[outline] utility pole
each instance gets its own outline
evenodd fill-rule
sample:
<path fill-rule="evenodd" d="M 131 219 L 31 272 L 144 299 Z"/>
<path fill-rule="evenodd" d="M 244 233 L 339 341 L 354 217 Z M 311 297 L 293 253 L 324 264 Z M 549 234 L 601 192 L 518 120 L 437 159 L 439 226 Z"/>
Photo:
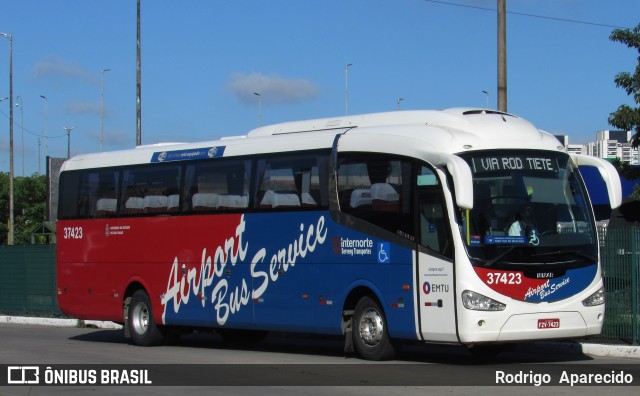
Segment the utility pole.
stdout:
<path fill-rule="evenodd" d="M 66 131 L 68 139 L 67 157 L 68 158 L 70 158 L 70 132 L 76 127 L 63 127 Z"/>
<path fill-rule="evenodd" d="M 498 100 L 498 111 L 507 112 L 507 67 L 506 63 L 507 59 L 506 48 L 506 0 L 498 0 L 498 70 L 498 88 L 497 92 Z"/>
<path fill-rule="evenodd" d="M 141 52 L 140 13 L 140 0 L 137 0 L 137 60 L 136 64 L 137 72 L 136 93 L 137 91 L 136 100 L 136 146 L 140 146 L 142 144 L 141 141 Z"/>
<path fill-rule="evenodd" d="M 9 96 L 10 106 L 10 154 L 9 194 L 9 223 L 7 245 L 14 245 L 14 167 L 14 149 L 13 144 L 14 131 L 13 126 L 14 122 L 13 117 L 13 65 L 12 57 L 13 35 L 6 33 L 0 33 L 3 36 L 9 40 L 9 88 L 10 92 Z"/>
<path fill-rule="evenodd" d="M 100 140 L 99 144 L 101 153 L 103 150 L 103 129 L 104 107 L 104 76 L 105 72 L 107 72 L 111 70 L 112 69 L 107 68 L 101 70 L 101 90 L 100 113 Z"/>

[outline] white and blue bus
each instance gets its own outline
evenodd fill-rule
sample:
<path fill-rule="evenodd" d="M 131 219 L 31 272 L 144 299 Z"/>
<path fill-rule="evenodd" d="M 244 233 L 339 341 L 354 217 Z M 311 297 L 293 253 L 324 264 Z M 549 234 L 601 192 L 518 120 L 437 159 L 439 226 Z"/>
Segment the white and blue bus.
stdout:
<path fill-rule="evenodd" d="M 125 334 L 137 345 L 154 345 L 192 329 L 213 329 L 226 338 L 258 339 L 271 331 L 344 335 L 346 351 L 354 351 L 367 360 L 391 359 L 397 341 L 462 344 L 472 348 L 531 340 L 573 338 L 599 334 L 604 320 L 604 295 L 596 227 L 589 198 L 577 166 L 596 166 L 605 181 L 612 208 L 621 204 L 620 178 L 611 164 L 594 157 L 568 154 L 556 138 L 513 115 L 490 110 L 457 108 L 440 111 L 402 111 L 287 123 L 258 128 L 244 136 L 199 143 L 144 146 L 131 150 L 75 156 L 64 163 L 60 176 L 57 266 L 59 304 L 63 312 L 77 318 L 123 322 Z"/>

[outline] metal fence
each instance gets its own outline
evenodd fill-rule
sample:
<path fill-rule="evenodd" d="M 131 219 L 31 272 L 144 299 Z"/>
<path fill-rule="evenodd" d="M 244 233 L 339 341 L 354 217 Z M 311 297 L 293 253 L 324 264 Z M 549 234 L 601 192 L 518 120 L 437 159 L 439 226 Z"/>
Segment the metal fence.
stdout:
<path fill-rule="evenodd" d="M 62 314 L 57 306 L 56 289 L 56 245 L 17 245 L 15 246 L 0 246 L 0 312 L 6 314 L 33 314 L 51 316 L 56 316 Z"/>
<path fill-rule="evenodd" d="M 640 280 L 640 227 L 625 227 L 623 228 L 609 228 L 600 233 L 603 277 L 606 291 L 606 308 L 605 319 L 602 334 L 598 338 L 620 340 L 637 346 L 640 339 L 639 323 L 640 319 L 639 311 L 640 299 L 640 292 L 639 288 Z"/>
<path fill-rule="evenodd" d="M 622 342 L 638 345 L 640 338 L 639 322 L 640 288 L 640 227 L 628 227 L 626 228 L 599 228 L 603 273 L 606 290 L 606 314 L 602 334 L 595 338 L 600 342 Z M 56 289 L 56 273 L 55 269 L 56 255 L 55 245 L 23 245 L 19 246 L 0 246 L 0 313 L 9 314 L 31 314 L 51 316 L 58 316 L 62 314 L 57 306 Z"/>

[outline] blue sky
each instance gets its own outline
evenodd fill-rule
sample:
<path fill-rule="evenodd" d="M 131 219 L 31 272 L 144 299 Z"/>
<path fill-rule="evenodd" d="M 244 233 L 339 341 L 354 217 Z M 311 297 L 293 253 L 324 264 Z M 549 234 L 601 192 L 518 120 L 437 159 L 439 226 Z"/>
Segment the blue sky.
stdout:
<path fill-rule="evenodd" d="M 402 110 L 449 108 L 458 106 L 497 107 L 496 14 L 496 0 L 222 0 L 142 0 L 142 144 L 172 141 L 197 141 L 242 134 L 258 126 L 258 98 L 253 92 L 261 93 L 262 124 L 345 115 L 345 64 L 349 63 L 349 114 L 395 110 L 400 97 Z M 1 0 L 0 5 L 0 31 L 13 35 L 13 71 L 14 103 L 22 98 L 22 108 L 14 107 L 15 175 L 37 173 L 39 152 L 43 173 L 45 152 L 54 157 L 67 157 L 66 127 L 75 127 L 71 133 L 71 155 L 100 151 L 100 100 L 102 69 L 111 69 L 104 73 L 103 151 L 134 148 L 136 129 L 136 0 Z M 508 111 L 528 119 L 541 129 L 570 136 L 570 143 L 593 141 L 597 130 L 610 129 L 606 118 L 622 104 L 632 104 L 632 99 L 612 82 L 617 72 L 635 70 L 638 53 L 608 39 L 613 27 L 634 28 L 640 21 L 640 6 L 637 0 L 507 0 Z M 9 170 L 9 99 L 0 102 L 0 172 Z M 9 97 L 9 40 L 0 36 L 0 98 Z"/>

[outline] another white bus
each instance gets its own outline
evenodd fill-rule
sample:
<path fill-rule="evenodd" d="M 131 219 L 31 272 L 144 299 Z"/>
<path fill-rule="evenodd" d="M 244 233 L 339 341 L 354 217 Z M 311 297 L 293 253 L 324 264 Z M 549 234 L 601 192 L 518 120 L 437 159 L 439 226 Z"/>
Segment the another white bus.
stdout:
<path fill-rule="evenodd" d="M 226 338 L 260 339 L 270 330 L 345 335 L 345 351 L 355 351 L 365 359 L 381 360 L 393 357 L 397 340 L 463 344 L 473 348 L 530 340 L 583 337 L 600 333 L 604 317 L 604 295 L 595 222 L 589 198 L 577 166 L 596 166 L 606 183 L 612 208 L 621 205 L 620 179 L 612 165 L 592 156 L 569 155 L 555 138 L 514 115 L 489 110 L 456 108 L 440 111 L 401 111 L 287 123 L 262 127 L 239 137 L 199 143 L 146 146 L 132 150 L 76 156 L 68 160 L 61 170 L 58 233 L 58 293 L 60 309 L 75 318 L 120 321 L 135 345 L 154 345 L 194 329 L 214 329 Z"/>

